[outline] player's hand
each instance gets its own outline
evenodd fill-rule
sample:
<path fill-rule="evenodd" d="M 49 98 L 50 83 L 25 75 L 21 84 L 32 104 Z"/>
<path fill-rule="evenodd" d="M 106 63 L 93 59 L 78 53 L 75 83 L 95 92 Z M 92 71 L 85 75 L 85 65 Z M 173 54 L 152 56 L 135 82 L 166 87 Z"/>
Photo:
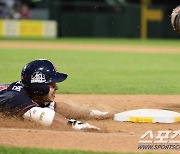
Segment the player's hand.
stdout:
<path fill-rule="evenodd" d="M 112 119 L 114 114 L 113 113 L 98 111 L 100 110 L 90 110 L 90 116 L 95 117 L 97 117 L 95 118 L 101 120 L 108 119 Z"/>
<path fill-rule="evenodd" d="M 178 6 L 174 9 L 173 10 L 171 14 L 171 23 L 174 30 L 175 31 L 178 33 L 180 33 L 180 5 Z"/>
<path fill-rule="evenodd" d="M 69 122 L 67 123 L 71 125 L 73 129 L 77 130 L 88 131 L 100 131 L 100 128 L 97 127 L 89 124 L 85 122 L 80 121 L 72 119 L 71 119 L 68 121 Z"/>

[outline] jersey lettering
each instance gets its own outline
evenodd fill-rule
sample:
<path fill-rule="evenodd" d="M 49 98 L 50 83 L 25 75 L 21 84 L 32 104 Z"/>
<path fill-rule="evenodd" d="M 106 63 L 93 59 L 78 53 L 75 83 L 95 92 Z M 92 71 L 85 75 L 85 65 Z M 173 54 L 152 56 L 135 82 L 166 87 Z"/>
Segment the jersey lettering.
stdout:
<path fill-rule="evenodd" d="M 13 85 L 12 90 L 17 91 L 22 91 L 20 90 L 24 87 L 20 86 L 14 86 Z"/>

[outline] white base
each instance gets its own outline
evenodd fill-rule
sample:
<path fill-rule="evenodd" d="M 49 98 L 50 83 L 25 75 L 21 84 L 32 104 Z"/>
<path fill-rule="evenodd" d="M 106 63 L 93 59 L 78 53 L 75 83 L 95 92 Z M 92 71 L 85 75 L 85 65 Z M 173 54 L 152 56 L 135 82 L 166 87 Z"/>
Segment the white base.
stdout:
<path fill-rule="evenodd" d="M 156 109 L 138 109 L 136 110 L 132 110 L 119 113 L 115 114 L 114 115 L 114 120 L 116 121 L 120 121 L 139 122 L 160 123 L 171 123 L 180 122 L 180 113 L 172 111 Z"/>

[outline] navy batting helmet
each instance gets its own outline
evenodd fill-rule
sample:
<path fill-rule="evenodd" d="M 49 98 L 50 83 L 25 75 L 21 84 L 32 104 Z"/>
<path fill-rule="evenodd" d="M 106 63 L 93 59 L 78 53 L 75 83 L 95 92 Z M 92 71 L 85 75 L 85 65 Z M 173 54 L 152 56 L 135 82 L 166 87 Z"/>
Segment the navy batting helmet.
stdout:
<path fill-rule="evenodd" d="M 66 79 L 68 75 L 66 74 L 57 72 L 56 68 L 55 67 L 50 61 L 43 59 L 38 59 L 40 60 L 35 60 L 25 65 L 22 70 L 21 75 L 21 81 L 26 89 L 28 93 L 38 96 L 43 96 L 48 94 L 49 92 L 49 88 L 48 83 L 55 83 L 64 81 Z"/>

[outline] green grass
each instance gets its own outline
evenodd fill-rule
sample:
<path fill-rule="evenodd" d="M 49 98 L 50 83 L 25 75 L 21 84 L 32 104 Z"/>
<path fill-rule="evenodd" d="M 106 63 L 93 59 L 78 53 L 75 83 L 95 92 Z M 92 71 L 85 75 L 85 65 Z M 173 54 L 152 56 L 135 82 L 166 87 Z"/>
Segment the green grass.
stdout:
<path fill-rule="evenodd" d="M 20 73 L 23 66 L 28 62 L 35 59 L 42 58 L 49 59 L 55 63 L 59 71 L 67 72 L 69 75 L 68 79 L 64 82 L 59 84 L 59 93 L 86 93 L 93 94 L 91 93 L 100 94 L 180 94 L 180 54 L 176 54 L 136 53 L 128 53 L 94 52 L 86 51 L 88 52 L 72 51 L 47 50 L 15 49 L 5 49 L 0 48 L 1 61 L 0 62 L 0 83 L 7 83 L 15 81 L 20 79 Z"/>
<path fill-rule="evenodd" d="M 3 154 L 141 154 L 139 153 L 144 154 L 156 154 L 153 152 L 142 152 L 144 151 L 136 152 L 98 152 L 90 151 L 74 150 L 70 150 L 54 149 L 49 149 L 33 148 L 24 148 L 14 147 L 0 146 L 0 153 Z M 167 152 L 166 154 L 168 154 Z"/>
<path fill-rule="evenodd" d="M 14 41 L 14 40 L 23 42 L 21 41 L 27 42 L 25 41 L 38 42 L 47 42 L 56 43 L 60 42 L 65 43 L 72 43 L 89 44 L 99 44 L 116 45 L 135 45 L 157 46 L 180 46 L 179 39 L 149 39 L 145 40 L 135 39 L 131 39 L 125 38 L 127 39 L 113 38 L 78 38 L 66 38 L 50 39 L 39 39 L 31 38 L 33 39 L 24 38 L 20 38 L 16 39 L 12 38 L 1 38 L 0 36 L 0 41 Z"/>
<path fill-rule="evenodd" d="M 104 152 L 98 152 L 88 151 L 72 150 L 64 150 L 52 149 L 48 149 L 32 148 L 24 148 L 10 147 L 0 146 L 0 153 L 3 154 L 122 154 L 124 153 L 120 153 L 110 152 L 112 153 Z M 134 153 L 125 153 L 128 154 L 136 154 Z"/>

